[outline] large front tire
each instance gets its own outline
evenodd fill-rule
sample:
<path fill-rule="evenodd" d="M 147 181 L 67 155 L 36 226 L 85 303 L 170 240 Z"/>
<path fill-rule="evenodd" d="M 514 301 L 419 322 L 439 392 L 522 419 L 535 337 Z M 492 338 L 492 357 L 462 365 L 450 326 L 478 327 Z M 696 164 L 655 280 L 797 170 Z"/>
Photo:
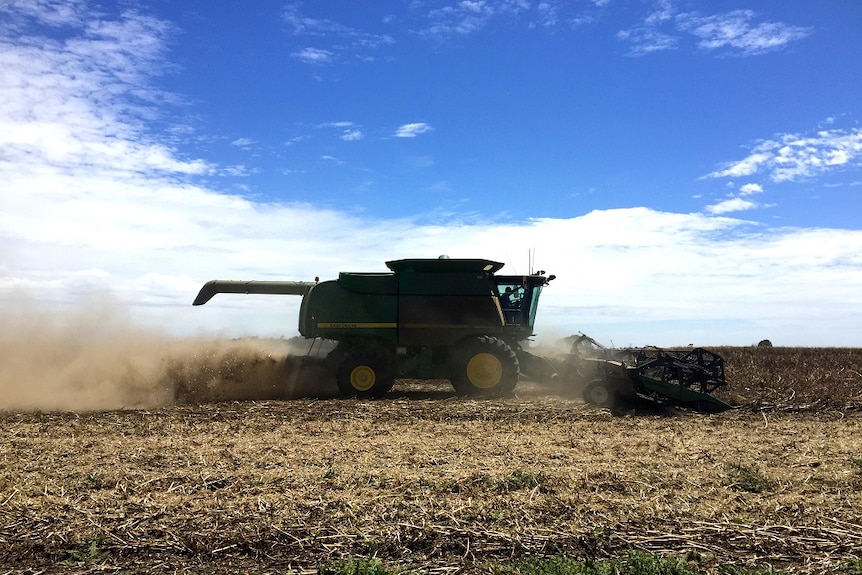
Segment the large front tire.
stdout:
<path fill-rule="evenodd" d="M 609 382 L 602 379 L 596 379 L 589 384 L 584 388 L 583 397 L 587 403 L 601 407 L 610 408 L 614 406 L 615 400 L 615 389 Z"/>
<path fill-rule="evenodd" d="M 394 378 L 390 363 L 386 358 L 378 354 L 367 352 L 356 352 L 348 354 L 341 363 L 337 371 L 336 377 L 339 390 L 344 397 L 358 397 L 364 399 L 376 399 L 384 396 L 393 386 Z"/>
<path fill-rule="evenodd" d="M 498 338 L 487 336 L 479 336 L 463 341 L 453 353 L 450 369 L 452 385 L 459 394 L 483 397 L 495 397 L 512 393 L 518 381 L 520 373 L 518 359 L 511 347 Z"/>

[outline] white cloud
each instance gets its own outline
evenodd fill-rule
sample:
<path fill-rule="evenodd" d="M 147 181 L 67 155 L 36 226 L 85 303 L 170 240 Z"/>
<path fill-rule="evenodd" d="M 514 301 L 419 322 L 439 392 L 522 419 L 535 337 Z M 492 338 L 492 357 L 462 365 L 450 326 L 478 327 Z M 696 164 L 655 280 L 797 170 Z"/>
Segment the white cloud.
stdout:
<path fill-rule="evenodd" d="M 811 34 L 811 29 L 778 22 L 756 22 L 757 13 L 750 10 L 736 10 L 721 14 L 707 15 L 679 12 L 670 0 L 657 0 L 651 11 L 641 23 L 619 32 L 617 38 L 630 44 L 629 56 L 643 56 L 649 53 L 677 48 L 682 37 L 687 34 L 697 39 L 697 45 L 701 50 L 744 56 L 752 56 L 785 48 L 793 42 L 803 39 Z"/>
<path fill-rule="evenodd" d="M 347 33 L 351 30 L 348 27 L 329 19 L 320 19 L 309 17 L 301 13 L 299 3 L 293 3 L 285 6 L 282 13 L 282 17 L 286 23 L 292 26 L 293 33 L 300 35 L 304 34 L 321 35 L 328 33 Z"/>
<path fill-rule="evenodd" d="M 91 169 L 106 168 L 128 172 L 175 172 L 192 175 L 210 173 L 213 166 L 200 159 L 183 160 L 169 147 L 145 136 L 140 126 L 151 114 L 151 102 L 165 100 L 163 95 L 147 86 L 148 78 L 161 70 L 162 47 L 171 27 L 152 18 L 128 13 L 115 21 L 88 24 L 81 34 L 61 42 L 42 38 L 21 37 L 14 43 L 9 39 L 0 40 L 0 66 L 3 70 L 3 81 L 0 85 L 0 99 L 4 104 L 0 113 L 0 160 L 23 168 L 37 159 L 72 170 L 87 166 Z"/>
<path fill-rule="evenodd" d="M 296 58 L 308 64 L 325 64 L 331 62 L 334 56 L 333 52 L 323 49 L 308 47 L 303 49 L 292 54 Z"/>
<path fill-rule="evenodd" d="M 708 174 L 708 177 L 737 177 L 748 176 L 756 173 L 762 165 L 770 162 L 771 158 L 769 154 L 760 152 L 756 152 L 751 154 L 743 160 L 737 162 L 726 164 L 724 168 L 715 172 Z"/>
<path fill-rule="evenodd" d="M 223 175 L 238 177 L 243 176 L 247 176 L 251 173 L 255 173 L 255 170 L 249 170 L 246 166 L 242 165 L 232 165 L 228 166 L 220 167 L 217 172 L 218 174 Z"/>
<path fill-rule="evenodd" d="M 137 321 L 184 334 L 211 329 L 233 335 L 294 335 L 300 298 L 220 296 L 201 309 L 189 305 L 202 283 L 213 278 L 306 280 L 336 277 L 339 271 L 385 271 L 384 260 L 408 257 L 485 257 L 505 262 L 508 273 L 527 273 L 527 245 L 535 250 L 539 266 L 558 276 L 542 297 L 537 330 L 547 338 L 583 330 L 601 340 L 640 344 L 748 344 L 767 337 L 786 345 L 858 345 L 858 326 L 862 320 L 862 232 L 853 230 L 763 229 L 741 220 L 706 214 L 676 214 L 641 208 L 601 210 L 570 218 L 546 218 L 517 222 L 466 223 L 453 217 L 430 223 L 413 219 L 381 220 L 341 210 L 286 203 L 263 203 L 209 189 L 196 174 L 219 174 L 228 169 L 203 159 L 185 158 L 146 129 L 146 77 L 159 61 L 135 56 L 117 59 L 131 30 L 149 35 L 135 40 L 158 54 L 163 40 L 156 22 L 142 24 L 129 15 L 109 24 L 120 34 L 100 35 L 101 49 L 87 44 L 90 31 L 70 31 L 67 42 L 0 41 L 0 140 L 0 299 L 7 308 L 25 292 L 36 307 L 64 310 L 95 294 L 111 293 Z M 432 128 L 416 122 L 398 128 L 402 136 L 416 136 Z M 499 240 L 528 237 L 524 248 Z"/>
<path fill-rule="evenodd" d="M 740 198 L 730 198 L 709 206 L 707 206 L 706 211 L 712 214 L 723 214 L 753 209 L 758 206 L 756 203 L 751 201 Z"/>
<path fill-rule="evenodd" d="M 537 17 L 540 24 L 544 27 L 550 28 L 556 26 L 559 20 L 559 10 L 560 8 L 558 4 L 546 1 L 538 3 L 536 7 Z"/>
<path fill-rule="evenodd" d="M 427 36 L 447 36 L 455 34 L 464 35 L 476 32 L 484 28 L 495 19 L 519 14 L 529 10 L 530 4 L 525 0 L 459 0 L 429 11 L 426 16 L 430 23 L 422 32 Z M 540 7 L 540 15 L 548 16 L 551 10 L 549 3 L 545 2 Z"/>
<path fill-rule="evenodd" d="M 654 26 L 670 20 L 675 16 L 676 11 L 671 0 L 657 0 L 654 4 L 651 12 L 644 21 L 644 24 L 648 26 Z"/>
<path fill-rule="evenodd" d="M 339 137 L 341 140 L 349 142 L 362 140 L 365 137 L 362 131 L 353 121 L 333 121 L 319 124 L 315 127 L 319 129 L 340 129 L 341 133 Z"/>
<path fill-rule="evenodd" d="M 357 141 L 363 139 L 363 134 L 361 130 L 357 129 L 352 129 L 350 130 L 345 130 L 340 137 L 343 141 Z"/>
<path fill-rule="evenodd" d="M 750 154 L 741 160 L 725 164 L 722 168 L 706 176 L 716 178 L 750 176 L 763 170 L 775 182 L 790 181 L 810 177 L 840 168 L 858 165 L 862 156 L 862 129 L 857 128 L 852 130 L 830 130 L 820 131 L 811 137 L 798 134 L 782 134 L 773 139 L 761 141 L 753 147 Z"/>
<path fill-rule="evenodd" d="M 402 125 L 395 131 L 394 136 L 401 138 L 411 138 L 416 136 L 433 130 L 433 127 L 425 123 L 420 122 L 418 123 L 410 123 Z"/>
<path fill-rule="evenodd" d="M 351 27 L 329 18 L 315 18 L 302 13 L 300 3 L 293 2 L 283 7 L 282 16 L 283 20 L 292 27 L 292 34 L 299 36 L 308 36 L 337 38 L 341 44 L 348 43 L 350 49 L 354 52 L 358 49 L 371 49 L 394 43 L 391 36 L 384 34 L 375 34 Z"/>
<path fill-rule="evenodd" d="M 719 215 L 749 210 L 764 207 L 771 207 L 770 203 L 763 205 L 746 198 L 755 194 L 763 193 L 764 189 L 760 184 L 754 183 L 747 183 L 740 186 L 738 190 L 738 195 L 731 193 L 729 197 L 723 200 L 705 207 L 705 211 L 710 214 Z M 728 181 L 728 187 L 733 187 L 732 183 Z"/>
<path fill-rule="evenodd" d="M 252 145 L 256 143 L 253 139 L 245 137 L 241 137 L 236 139 L 231 142 L 231 145 L 239 147 L 247 147 Z"/>
<path fill-rule="evenodd" d="M 632 45 L 628 53 L 629 56 L 643 56 L 651 53 L 676 49 L 678 46 L 678 39 L 668 34 L 659 31 L 650 27 L 636 27 L 618 32 L 617 38 L 622 41 L 629 41 Z"/>
<path fill-rule="evenodd" d="M 665 22 L 673 18 L 675 11 L 670 0 L 658 0 L 654 5 L 651 13 L 644 19 L 643 23 L 618 32 L 617 39 L 629 43 L 631 47 L 627 55 L 637 57 L 656 52 L 677 49 L 679 42 L 678 38 L 658 28 Z"/>
<path fill-rule="evenodd" d="M 43 24 L 56 27 L 79 24 L 84 21 L 84 16 L 88 13 L 86 0 L 7 0 L 0 5 L 0 13 L 5 14 L 8 21 L 4 19 L 3 25 L 8 26 L 13 29 L 19 29 L 29 18 Z"/>
<path fill-rule="evenodd" d="M 739 191 L 741 195 L 748 195 L 760 193 L 764 191 L 763 187 L 759 184 L 755 183 L 748 183 L 740 186 Z"/>
<path fill-rule="evenodd" d="M 811 32 L 809 28 L 794 26 L 778 22 L 752 23 L 757 14 L 750 10 L 737 10 L 727 13 L 709 16 L 700 16 L 693 14 L 681 14 L 678 19 L 678 29 L 691 33 L 699 39 L 698 46 L 704 50 L 729 49 L 742 55 L 756 55 L 782 48 L 790 43 L 807 37 Z"/>
<path fill-rule="evenodd" d="M 291 3 L 283 8 L 282 15 L 283 20 L 290 26 L 292 35 L 318 38 L 320 42 L 329 42 L 328 49 L 308 48 L 294 55 L 308 64 L 316 64 L 328 62 L 340 55 L 350 54 L 356 56 L 358 60 L 369 62 L 375 59 L 370 53 L 383 46 L 393 44 L 394 40 L 391 36 L 384 34 L 375 34 L 347 26 L 329 18 L 315 18 L 302 13 L 300 3 Z"/>
<path fill-rule="evenodd" d="M 530 28 L 540 27 L 550 29 L 560 26 L 566 26 L 570 28 L 576 28 L 584 25 L 597 23 L 610 4 L 610 0 L 593 0 L 589 2 L 576 3 L 569 0 L 544 0 L 531 5 L 524 5 L 528 9 L 524 14 Z M 507 20 L 509 21 L 522 18 L 521 13 L 509 14 Z"/>

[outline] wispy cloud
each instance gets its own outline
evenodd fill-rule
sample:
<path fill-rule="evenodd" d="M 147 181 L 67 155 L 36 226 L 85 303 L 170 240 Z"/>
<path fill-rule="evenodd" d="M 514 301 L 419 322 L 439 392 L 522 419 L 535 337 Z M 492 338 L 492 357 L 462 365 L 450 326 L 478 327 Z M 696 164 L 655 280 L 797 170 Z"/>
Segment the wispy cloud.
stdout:
<path fill-rule="evenodd" d="M 429 24 L 422 31 L 423 35 L 435 37 L 454 35 L 464 35 L 476 32 L 484 28 L 492 21 L 499 18 L 510 17 L 524 12 L 530 9 L 530 3 L 525 0 L 459 0 L 431 10 L 426 14 Z M 542 2 L 540 9 L 547 18 L 553 9 L 549 3 Z"/>
<path fill-rule="evenodd" d="M 724 49 L 728 52 L 743 55 L 755 55 L 780 49 L 795 41 L 800 40 L 810 35 L 812 29 L 778 22 L 755 22 L 756 14 L 753 10 L 736 10 L 728 13 L 709 16 L 701 16 L 694 14 L 683 14 L 679 16 L 677 22 L 679 30 L 688 32 L 699 39 L 698 46 L 705 50 L 717 50 Z"/>
<path fill-rule="evenodd" d="M 353 29 L 330 19 L 324 18 L 315 18 L 302 14 L 300 3 L 292 3 L 285 6 L 282 12 L 282 18 L 287 24 L 291 26 L 293 34 L 302 35 L 324 35 L 332 33 L 347 35 L 353 33 Z"/>
<path fill-rule="evenodd" d="M 19 30 L 29 21 L 36 21 L 42 24 L 55 27 L 74 25 L 79 25 L 84 22 L 90 13 L 87 0 L 8 0 L 0 5 L 0 13 L 6 16 L 0 24 L 0 29 L 5 27 L 11 30 Z"/>
<path fill-rule="evenodd" d="M 344 131 L 340 137 L 344 141 L 357 141 L 362 140 L 364 136 L 361 130 L 357 129 L 350 129 Z"/>
<path fill-rule="evenodd" d="M 310 47 L 307 47 L 293 53 L 293 57 L 308 64 L 326 64 L 333 61 L 334 53 L 330 51 L 322 49 Z"/>
<path fill-rule="evenodd" d="M 252 173 L 254 173 L 254 171 L 243 165 L 232 165 L 228 166 L 222 167 L 218 169 L 218 174 L 227 176 L 242 177 L 247 176 Z"/>
<path fill-rule="evenodd" d="M 679 43 L 678 38 L 649 26 L 639 26 L 620 31 L 616 35 L 619 40 L 629 42 L 631 46 L 627 55 L 634 56 L 643 56 L 654 52 L 658 52 L 676 49 Z"/>
<path fill-rule="evenodd" d="M 617 35 L 619 40 L 630 43 L 629 56 L 643 56 L 654 52 L 677 49 L 685 35 L 692 36 L 697 40 L 697 46 L 702 50 L 723 55 L 752 56 L 782 49 L 812 34 L 811 28 L 791 25 L 781 22 L 757 21 L 757 13 L 751 10 L 739 10 L 713 15 L 702 15 L 694 12 L 688 13 L 678 11 L 671 0 L 659 0 L 654 3 L 652 10 L 641 23 L 621 31 Z"/>
<path fill-rule="evenodd" d="M 285 6 L 282 12 L 282 18 L 291 28 L 291 34 L 301 36 L 337 37 L 350 41 L 352 47 L 359 47 L 372 48 L 393 43 L 393 39 L 389 35 L 371 33 L 361 29 L 346 25 L 329 18 L 316 18 L 309 16 L 302 11 L 300 3 L 292 3 Z"/>
<path fill-rule="evenodd" d="M 289 25 L 291 35 L 299 37 L 314 37 L 327 44 L 327 49 L 307 48 L 297 53 L 300 60 L 310 64 L 317 64 L 331 61 L 337 57 L 350 54 L 361 61 L 374 61 L 373 52 L 383 46 L 393 44 L 394 40 L 390 35 L 373 33 L 343 24 L 330 18 L 317 18 L 309 16 L 302 11 L 300 3 L 289 3 L 282 11 L 282 20 Z"/>
<path fill-rule="evenodd" d="M 707 175 L 712 178 L 734 178 L 750 176 L 762 172 L 775 182 L 792 181 L 847 167 L 858 167 L 862 158 L 862 128 L 848 130 L 825 130 L 809 136 L 798 134 L 782 134 L 770 139 L 762 141 L 753 146 L 749 155 L 740 160 L 724 164 L 721 168 Z"/>
<path fill-rule="evenodd" d="M 318 125 L 318 128 L 348 128 L 354 125 L 354 122 L 350 121 L 334 121 L 330 122 L 325 122 Z"/>
<path fill-rule="evenodd" d="M 524 26 L 530 28 L 554 29 L 560 27 L 574 28 L 582 25 L 597 22 L 610 4 L 610 0 L 592 0 L 588 2 L 573 2 L 569 0 L 542 0 L 535 2 L 524 0 L 450 0 L 443 5 L 426 10 L 425 3 L 416 2 L 412 4 L 417 11 L 425 10 L 421 15 L 423 23 L 418 31 L 421 36 L 435 40 L 445 40 L 454 36 L 467 36 L 495 26 Z"/>
<path fill-rule="evenodd" d="M 425 123 L 420 122 L 418 123 L 410 123 L 400 126 L 393 135 L 399 138 L 412 138 L 422 134 L 433 130 L 433 127 Z"/>
<path fill-rule="evenodd" d="M 231 142 L 231 145 L 238 147 L 248 147 L 255 144 L 255 140 L 246 137 L 242 137 L 236 139 Z"/>
<path fill-rule="evenodd" d="M 3 81 L 0 85 L 0 99 L 4 104 L 0 113 L 0 147 L 3 161 L 23 167 L 38 159 L 72 170 L 85 166 L 142 173 L 153 171 L 194 175 L 208 173 L 214 168 L 207 162 L 199 159 L 181 159 L 169 146 L 148 136 L 142 127 L 145 121 L 159 115 L 154 106 L 170 100 L 170 96 L 150 87 L 149 79 L 171 65 L 162 62 L 165 41 L 172 32 L 172 26 L 153 18 L 133 13 L 127 13 L 112 21 L 94 19 L 82 27 L 80 34 L 62 41 L 24 35 L 0 40 L 0 63 L 3 69 Z M 48 21 L 55 22 L 54 13 L 61 12 L 57 2 L 45 6 Z M 35 12 L 39 6 L 27 3 L 27 8 Z"/>
<path fill-rule="evenodd" d="M 681 11 L 673 0 L 655 0 L 641 21 L 618 32 L 616 38 L 629 45 L 628 56 L 639 56 L 680 48 L 686 39 L 693 40 L 699 49 L 717 55 L 751 56 L 782 49 L 810 35 L 812 28 L 761 19 L 754 10 L 737 10 L 714 14 Z M 411 2 L 411 23 L 420 20 L 414 34 L 440 42 L 456 36 L 466 36 L 497 26 L 555 29 L 562 27 L 574 28 L 601 20 L 612 6 L 611 0 L 594 0 L 576 3 L 564 0 L 446 0 L 437 3 Z M 374 61 L 382 48 L 395 44 L 395 37 L 387 33 L 376 33 L 351 26 L 330 18 L 318 18 L 307 15 L 310 8 L 293 2 L 284 8 L 282 16 L 292 36 L 314 39 L 325 47 L 307 48 L 294 52 L 294 57 L 311 65 L 344 60 L 347 55 L 362 61 Z M 408 20 L 397 19 L 391 15 L 380 17 L 380 24 L 394 27 L 394 22 L 403 23 Z"/>
<path fill-rule="evenodd" d="M 542 27 L 549 28 L 555 27 L 558 23 L 560 19 L 560 7 L 557 2 L 541 1 L 536 6 L 537 21 Z"/>
<path fill-rule="evenodd" d="M 321 123 L 316 126 L 319 129 L 329 130 L 334 129 L 341 131 L 339 138 L 344 141 L 358 141 L 363 139 L 364 135 L 360 127 L 351 121 L 333 121 Z"/>

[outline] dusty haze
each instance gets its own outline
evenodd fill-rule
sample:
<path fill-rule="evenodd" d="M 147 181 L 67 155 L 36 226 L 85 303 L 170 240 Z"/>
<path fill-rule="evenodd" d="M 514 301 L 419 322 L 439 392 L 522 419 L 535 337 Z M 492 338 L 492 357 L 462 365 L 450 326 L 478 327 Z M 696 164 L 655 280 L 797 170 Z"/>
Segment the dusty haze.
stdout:
<path fill-rule="evenodd" d="M 320 368 L 310 367 L 291 355 L 292 351 L 302 354 L 307 350 L 293 350 L 286 340 L 232 340 L 213 336 L 183 339 L 135 325 L 109 297 L 89 300 L 73 312 L 58 314 L 45 312 L 28 300 L 17 301 L 0 312 L 0 410 L 50 411 L 61 410 L 82 411 L 154 408 L 174 403 L 244 399 L 269 399 L 294 396 L 335 393 L 335 384 Z"/>

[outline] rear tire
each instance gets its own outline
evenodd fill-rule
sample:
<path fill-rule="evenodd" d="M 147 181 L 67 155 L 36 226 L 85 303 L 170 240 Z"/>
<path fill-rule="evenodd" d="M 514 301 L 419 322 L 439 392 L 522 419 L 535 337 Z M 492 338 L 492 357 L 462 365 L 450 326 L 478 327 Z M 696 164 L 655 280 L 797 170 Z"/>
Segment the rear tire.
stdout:
<path fill-rule="evenodd" d="M 479 336 L 463 341 L 454 351 L 450 368 L 452 385 L 459 394 L 480 397 L 494 397 L 511 394 L 517 383 L 520 374 L 519 363 L 516 355 L 509 345 L 497 338 L 488 336 Z"/>
<path fill-rule="evenodd" d="M 393 386 L 394 378 L 390 363 L 384 356 L 375 353 L 358 351 L 350 354 L 341 362 L 336 374 L 336 378 L 339 389 L 343 397 L 357 397 L 363 399 L 375 399 L 383 397 Z"/>

